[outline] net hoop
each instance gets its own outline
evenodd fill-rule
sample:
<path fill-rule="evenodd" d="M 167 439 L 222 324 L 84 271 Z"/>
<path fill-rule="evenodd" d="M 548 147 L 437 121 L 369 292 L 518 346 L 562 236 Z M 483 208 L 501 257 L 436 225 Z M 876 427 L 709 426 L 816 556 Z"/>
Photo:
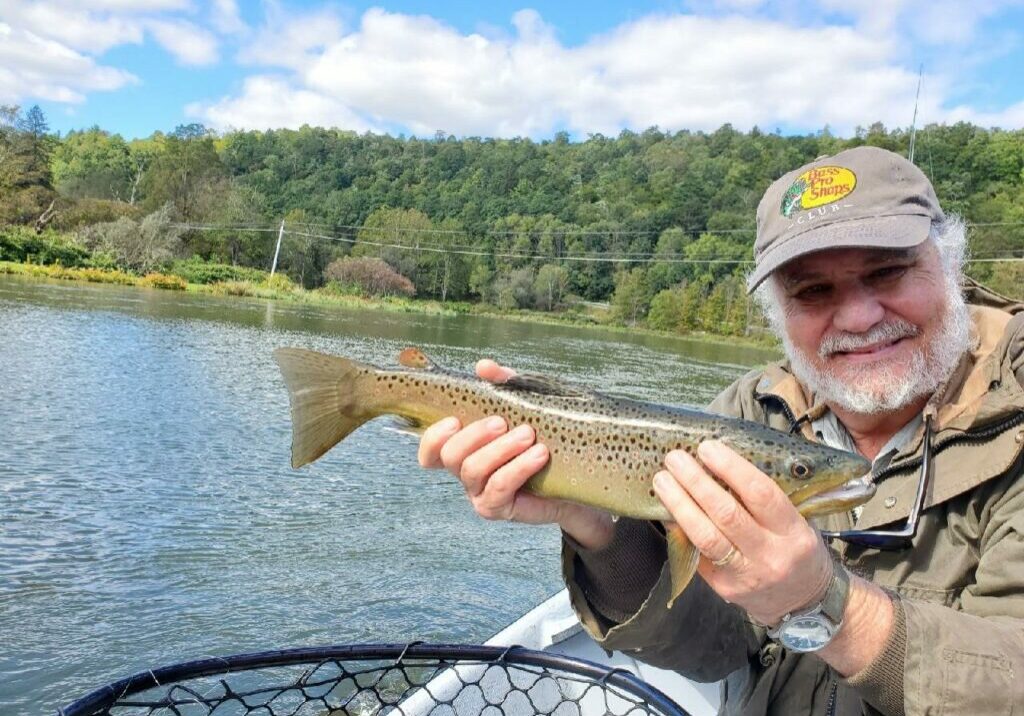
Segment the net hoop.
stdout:
<path fill-rule="evenodd" d="M 519 665 L 555 670 L 580 677 L 605 687 L 612 687 L 636 699 L 654 712 L 668 716 L 691 716 L 684 709 L 663 692 L 621 667 L 609 667 L 583 659 L 516 646 L 497 646 L 454 644 L 430 644 L 413 642 L 406 644 L 363 644 L 292 648 L 199 659 L 142 671 L 99 688 L 59 709 L 58 716 L 95 716 L 106 713 L 121 700 L 149 689 L 168 686 L 183 680 L 242 672 L 260 668 L 338 662 L 377 660 L 394 660 L 394 666 L 415 666 L 415 660 L 428 660 L 454 665 L 462 663 Z"/>

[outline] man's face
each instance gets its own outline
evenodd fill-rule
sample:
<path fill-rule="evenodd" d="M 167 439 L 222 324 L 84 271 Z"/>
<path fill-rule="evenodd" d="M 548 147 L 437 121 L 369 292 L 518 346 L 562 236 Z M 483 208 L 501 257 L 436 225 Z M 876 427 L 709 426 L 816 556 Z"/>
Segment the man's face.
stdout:
<path fill-rule="evenodd" d="M 824 401 L 857 413 L 876 413 L 896 410 L 933 391 L 952 371 L 969 342 L 966 308 L 949 287 L 935 244 L 929 240 L 910 250 L 838 249 L 811 254 L 790 262 L 775 272 L 784 318 L 784 341 L 796 375 Z"/>

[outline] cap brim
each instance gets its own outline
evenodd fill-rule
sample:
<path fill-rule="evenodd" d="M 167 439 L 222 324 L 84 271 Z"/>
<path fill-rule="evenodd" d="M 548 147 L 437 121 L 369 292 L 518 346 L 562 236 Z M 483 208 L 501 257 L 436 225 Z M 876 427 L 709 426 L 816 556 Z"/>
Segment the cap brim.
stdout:
<path fill-rule="evenodd" d="M 747 281 L 748 294 L 752 292 L 774 271 L 792 260 L 811 253 L 838 248 L 872 248 L 895 249 L 915 247 L 928 237 L 931 223 L 930 217 L 922 215 L 890 215 L 828 224 L 819 228 L 811 229 L 769 250 L 761 257 Z"/>

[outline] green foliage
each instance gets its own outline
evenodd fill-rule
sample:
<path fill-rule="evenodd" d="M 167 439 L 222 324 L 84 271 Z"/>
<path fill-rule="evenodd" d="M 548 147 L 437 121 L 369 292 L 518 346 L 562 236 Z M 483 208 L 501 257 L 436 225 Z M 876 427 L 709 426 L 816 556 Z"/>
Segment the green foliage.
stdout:
<path fill-rule="evenodd" d="M 183 231 L 173 221 L 173 208 L 168 204 L 145 217 L 139 222 L 123 217 L 113 222 L 103 223 L 87 227 L 79 232 L 79 238 L 88 248 L 108 253 L 114 257 L 118 265 L 138 272 L 148 272 L 171 261 L 181 250 L 181 238 Z"/>
<path fill-rule="evenodd" d="M 144 215 L 138 207 L 118 201 L 102 199 L 83 198 L 72 201 L 65 200 L 61 201 L 60 209 L 51 225 L 55 228 L 64 231 L 74 231 L 83 227 L 99 223 L 114 222 L 121 218 L 127 218 L 138 221 Z"/>
<path fill-rule="evenodd" d="M 289 292 L 295 290 L 295 285 L 289 277 L 280 273 L 276 273 L 272 276 L 268 275 L 261 281 L 261 285 L 272 290 L 282 292 Z"/>
<path fill-rule="evenodd" d="M 41 264 L 59 264 L 70 267 L 86 265 L 90 253 L 70 237 L 48 230 L 39 235 L 27 227 L 11 226 L 0 229 L 0 260 L 4 261 L 25 262 Z"/>
<path fill-rule="evenodd" d="M 37 105 L 22 114 L 18 107 L 0 106 L 0 211 L 0 225 L 39 222 L 44 225 L 43 216 L 57 198 L 53 187 L 50 163 L 56 142 L 55 138 L 48 133 L 49 129 L 42 111 Z"/>
<path fill-rule="evenodd" d="M 551 311 L 561 307 L 566 294 L 569 282 L 568 270 L 563 266 L 552 264 L 544 264 L 538 271 L 533 284 L 533 302 L 535 307 L 547 311 Z"/>
<path fill-rule="evenodd" d="M 477 299 L 501 306 L 559 310 L 569 295 L 614 304 L 616 320 L 687 331 L 750 332 L 761 321 L 742 291 L 742 275 L 751 259 L 755 208 L 768 183 L 804 162 L 865 143 L 907 153 L 909 133 L 873 123 L 846 139 L 825 130 L 805 137 L 739 131 L 728 125 L 712 132 L 646 130 L 571 142 L 563 135 L 548 141 L 449 137 L 403 138 L 308 127 L 297 130 L 239 131 L 217 136 L 197 124 L 131 141 L 96 128 L 53 137 L 40 110 L 0 106 L 0 224 L 44 225 L 90 237 L 88 264 L 147 272 L 183 255 L 197 258 L 174 273 L 192 282 L 260 285 L 273 260 L 277 223 L 284 217 L 287 228 L 276 270 L 309 290 L 323 284 L 325 267 L 347 255 L 381 259 L 413 282 L 417 296 L 449 301 Z M 972 222 L 971 253 L 979 258 L 1024 254 L 1024 130 L 990 129 L 959 123 L 923 127 L 917 132 L 917 163 L 933 181 L 944 208 Z M 1018 264 L 975 264 L 971 275 L 1019 296 Z M 144 214 L 171 205 L 161 240 L 147 248 L 139 234 Z M 221 227 L 174 233 L 170 220 Z M 615 258 L 615 262 L 572 260 L 579 257 Z"/>
<path fill-rule="evenodd" d="M 205 261 L 198 257 L 193 257 L 186 260 L 173 261 L 168 268 L 168 272 L 194 284 L 210 284 L 228 281 L 240 281 L 261 282 L 265 280 L 268 274 L 261 270 L 226 264 Z"/>
<path fill-rule="evenodd" d="M 74 280 L 101 283 L 127 285 L 136 285 L 139 280 L 136 276 L 117 270 L 110 270 L 87 267 L 74 268 L 57 265 L 46 265 L 0 262 L 0 272 L 4 273 L 25 275 L 66 280 Z"/>
<path fill-rule="evenodd" d="M 183 291 L 187 289 L 187 282 L 182 278 L 178 276 L 165 274 L 157 272 L 151 272 L 140 279 L 139 285 L 155 288 L 169 290 L 179 290 Z"/>
<path fill-rule="evenodd" d="M 657 330 L 678 331 L 684 325 L 685 293 L 684 289 L 678 288 L 660 290 L 652 299 L 647 319 L 648 326 Z"/>
<path fill-rule="evenodd" d="M 646 316 L 651 299 L 651 292 L 644 269 L 636 268 L 629 270 L 624 270 L 615 275 L 615 291 L 611 299 L 613 315 L 616 319 L 628 325 L 635 325 Z"/>
<path fill-rule="evenodd" d="M 62 194 L 74 198 L 87 198 L 105 200 L 130 201 L 135 165 L 129 146 L 120 135 L 113 135 L 95 126 L 88 130 L 68 133 L 56 148 L 52 164 L 54 180 L 57 188 Z"/>
<path fill-rule="evenodd" d="M 533 301 L 533 288 L 535 281 L 535 274 L 532 268 L 524 267 L 497 275 L 485 297 L 487 301 L 504 310 L 529 308 Z"/>

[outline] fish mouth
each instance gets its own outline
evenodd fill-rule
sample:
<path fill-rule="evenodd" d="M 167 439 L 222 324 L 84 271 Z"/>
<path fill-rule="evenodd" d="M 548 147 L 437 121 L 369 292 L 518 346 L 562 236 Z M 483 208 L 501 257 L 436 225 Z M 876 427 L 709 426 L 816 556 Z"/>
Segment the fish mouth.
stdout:
<path fill-rule="evenodd" d="M 805 517 L 828 514 L 850 509 L 866 502 L 875 494 L 876 486 L 870 479 L 870 474 L 848 481 L 833 489 L 813 495 L 800 503 L 798 510 Z"/>

